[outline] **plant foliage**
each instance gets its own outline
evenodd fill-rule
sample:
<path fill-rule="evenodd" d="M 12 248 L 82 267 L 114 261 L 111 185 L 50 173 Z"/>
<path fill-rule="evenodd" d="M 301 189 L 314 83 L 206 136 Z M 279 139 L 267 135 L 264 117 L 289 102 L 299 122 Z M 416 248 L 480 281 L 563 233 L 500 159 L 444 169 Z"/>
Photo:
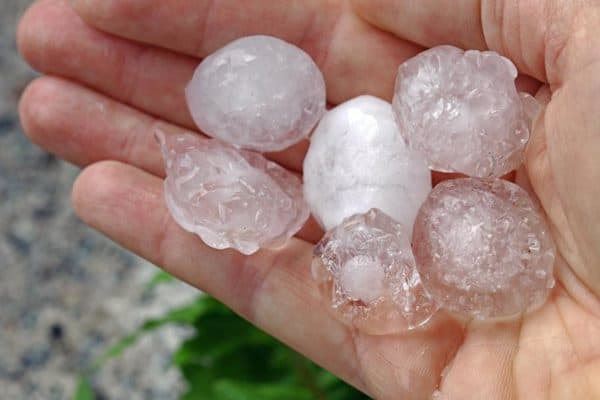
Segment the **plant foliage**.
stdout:
<path fill-rule="evenodd" d="M 366 396 L 236 315 L 224 305 L 209 296 L 200 296 L 197 300 L 181 308 L 172 310 L 161 318 L 147 321 L 135 332 L 122 339 L 108 350 L 95 364 L 91 373 L 101 367 L 105 362 L 120 355 L 143 335 L 168 324 L 175 324 L 192 327 L 194 332 L 193 336 L 182 344 L 176 353 L 173 360 L 175 366 L 180 369 L 189 389 L 180 400 L 364 400 Z M 82 376 L 72 400 L 95 400 L 88 376 Z"/>

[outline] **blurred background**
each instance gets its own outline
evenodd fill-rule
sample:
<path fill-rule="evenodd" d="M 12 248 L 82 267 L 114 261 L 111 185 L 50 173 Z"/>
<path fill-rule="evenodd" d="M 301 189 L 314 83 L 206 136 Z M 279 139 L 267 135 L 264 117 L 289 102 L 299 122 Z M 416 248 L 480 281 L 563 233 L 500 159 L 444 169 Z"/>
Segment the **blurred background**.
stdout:
<path fill-rule="evenodd" d="M 84 371 L 117 339 L 131 332 L 144 321 L 188 302 L 196 296 L 196 290 L 175 281 L 149 290 L 148 283 L 156 273 L 156 268 L 112 244 L 107 240 L 82 224 L 73 213 L 70 203 L 70 187 L 78 172 L 76 168 L 33 146 L 22 133 L 17 114 L 18 100 L 23 89 L 36 75 L 20 59 L 15 46 L 15 29 L 19 18 L 32 0 L 1 0 L 0 5 L 0 398 L 4 400 L 70 399 L 79 374 Z M 94 377 L 93 390 L 96 399 L 177 399 L 185 388 L 179 370 L 171 365 L 172 353 L 190 333 L 188 328 L 168 326 L 142 338 L 119 357 L 107 363 Z"/>

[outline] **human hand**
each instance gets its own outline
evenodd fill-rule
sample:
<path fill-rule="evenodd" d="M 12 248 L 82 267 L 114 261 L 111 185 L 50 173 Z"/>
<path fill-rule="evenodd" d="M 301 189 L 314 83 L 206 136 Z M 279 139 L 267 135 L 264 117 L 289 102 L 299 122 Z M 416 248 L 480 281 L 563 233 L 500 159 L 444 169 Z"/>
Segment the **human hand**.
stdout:
<path fill-rule="evenodd" d="M 22 124 L 32 141 L 65 159 L 85 168 L 73 188 L 73 206 L 86 223 L 180 278 L 224 301 L 241 315 L 377 399 L 428 399 L 439 386 L 439 399 L 600 399 L 600 244 L 600 165 L 597 160 L 600 150 L 600 5 L 597 1 L 359 0 L 352 1 L 186 0 L 40 0 L 24 16 L 19 29 L 19 48 L 28 62 L 45 75 L 27 88 L 21 103 Z M 281 251 L 264 250 L 248 258 L 232 251 L 214 251 L 175 224 L 165 208 L 162 191 L 163 164 L 151 131 L 158 126 L 167 133 L 195 129 L 184 102 L 184 88 L 199 60 L 236 37 L 258 33 L 271 34 L 302 46 L 318 62 L 327 80 L 329 102 L 335 104 L 365 92 L 390 99 L 397 65 L 425 48 L 439 44 L 453 44 L 464 48 L 493 49 L 512 59 L 525 76 L 519 79 L 520 88 L 535 93 L 546 106 L 535 124 L 524 170 L 515 178 L 537 194 L 548 216 L 558 248 L 557 287 L 544 307 L 514 322 L 461 325 L 441 315 L 423 330 L 395 336 L 374 337 L 351 331 L 331 316 L 309 275 L 312 245 L 322 232 L 310 224 Z M 291 169 L 300 172 L 306 143 L 270 157 Z"/>

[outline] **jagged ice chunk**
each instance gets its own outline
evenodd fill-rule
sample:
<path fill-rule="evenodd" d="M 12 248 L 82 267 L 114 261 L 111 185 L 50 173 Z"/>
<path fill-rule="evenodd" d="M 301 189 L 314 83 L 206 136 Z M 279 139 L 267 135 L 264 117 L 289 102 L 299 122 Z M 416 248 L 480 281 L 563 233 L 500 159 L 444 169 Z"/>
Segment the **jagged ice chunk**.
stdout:
<path fill-rule="evenodd" d="M 307 137 L 325 111 L 326 103 L 325 83 L 321 72 L 310 56 L 297 47 L 276 38 L 267 36 L 250 36 L 236 40 L 204 59 L 197 69 L 186 90 L 189 109 L 197 126 L 206 134 L 239 147 L 264 152 L 278 151 L 288 147 Z"/>
<path fill-rule="evenodd" d="M 407 147 L 394 121 L 391 105 L 386 101 L 370 96 L 361 96 L 338 106 L 325 115 L 312 135 L 309 150 L 304 162 L 304 194 L 314 216 L 325 229 L 330 229 L 340 224 L 343 219 L 358 213 L 363 213 L 372 208 L 378 208 L 400 222 L 410 232 L 418 209 L 431 190 L 431 175 L 424 158 Z"/>
<path fill-rule="evenodd" d="M 512 317 L 539 306 L 544 303 L 554 283 L 553 270 L 555 252 L 552 238 L 544 219 L 535 204 L 521 187 L 504 180 L 483 180 L 472 178 L 447 180 L 435 187 L 420 210 L 416 220 L 413 235 L 413 249 L 423 284 L 432 296 L 441 306 L 462 317 L 480 319 Z"/>
<path fill-rule="evenodd" d="M 456 172 L 475 177 L 499 177 L 517 168 L 522 162 L 524 149 L 529 139 L 530 127 L 536 112 L 535 99 L 528 95 L 518 95 L 515 85 L 517 70 L 511 61 L 492 51 L 463 50 L 450 46 L 439 46 L 423 52 L 402 64 L 398 72 L 393 103 L 396 119 L 401 131 L 413 149 L 420 151 L 427 159 L 431 169 L 444 172 Z"/>
<path fill-rule="evenodd" d="M 357 214 L 346 219 L 337 227 L 328 232 L 315 248 L 312 266 L 313 276 L 319 286 L 325 301 L 330 303 L 335 313 L 339 318 L 362 332 L 377 335 L 390 334 L 405 331 L 425 324 L 438 309 L 424 289 L 417 272 L 410 244 L 410 233 L 398 223 L 379 210 L 373 209 L 364 214 Z"/>
<path fill-rule="evenodd" d="M 309 216 L 309 210 L 302 198 L 302 184 L 298 177 L 257 153 L 237 149 L 214 139 L 206 139 L 194 134 L 168 135 L 157 132 L 166 166 L 167 176 L 164 184 L 166 203 L 175 221 L 187 231 L 197 234 L 208 246 L 218 249 L 233 248 L 244 254 L 252 254 L 262 247 L 277 247 L 282 245 L 300 229 Z"/>

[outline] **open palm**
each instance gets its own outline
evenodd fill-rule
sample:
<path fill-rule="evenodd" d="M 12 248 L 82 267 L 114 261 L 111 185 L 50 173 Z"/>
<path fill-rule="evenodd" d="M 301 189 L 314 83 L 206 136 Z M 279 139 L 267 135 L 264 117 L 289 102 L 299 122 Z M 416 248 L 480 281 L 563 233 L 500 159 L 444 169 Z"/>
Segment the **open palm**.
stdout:
<path fill-rule="evenodd" d="M 46 75 L 31 84 L 22 98 L 21 113 L 24 128 L 34 142 L 85 169 L 75 184 L 72 201 L 81 218 L 119 243 L 228 304 L 238 313 L 377 399 L 429 399 L 434 394 L 441 399 L 600 399 L 600 148 L 600 2 L 589 0 L 494 1 L 490 0 L 241 0 L 40 0 L 25 14 L 19 29 L 19 48 L 29 63 Z M 546 106 L 535 126 L 525 168 L 515 178 L 536 192 L 548 215 L 559 250 L 557 266 L 558 285 L 543 308 L 516 322 L 462 326 L 440 315 L 425 330 L 396 336 L 373 337 L 350 331 L 330 315 L 309 275 L 312 245 L 322 233 L 310 222 L 285 248 L 245 257 L 233 251 L 214 251 L 173 223 L 164 205 L 162 191 L 163 166 L 152 132 L 159 125 L 166 133 L 194 129 L 182 93 L 199 59 L 237 37 L 259 33 L 275 35 L 302 47 L 314 57 L 326 76 L 329 103 L 335 104 L 365 92 L 389 99 L 397 66 L 426 47 L 442 44 L 495 50 L 512 59 L 525 76 L 518 79 L 522 90 L 533 91 Z M 306 147 L 306 143 L 270 157 L 290 169 L 300 171 Z"/>

